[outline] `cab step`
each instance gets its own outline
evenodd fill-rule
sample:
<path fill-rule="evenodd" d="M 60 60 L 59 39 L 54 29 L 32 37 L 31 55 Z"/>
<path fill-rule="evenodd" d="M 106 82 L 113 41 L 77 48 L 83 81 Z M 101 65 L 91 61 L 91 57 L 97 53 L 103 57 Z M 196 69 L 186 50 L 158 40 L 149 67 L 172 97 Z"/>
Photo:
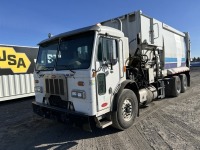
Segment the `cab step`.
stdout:
<path fill-rule="evenodd" d="M 112 121 L 104 121 L 100 122 L 100 124 L 97 124 L 97 127 L 102 129 L 107 127 L 111 125 L 112 125 Z"/>
<path fill-rule="evenodd" d="M 98 120 L 100 119 L 95 117 L 96 127 L 101 128 L 102 129 L 107 127 L 111 125 L 112 125 L 112 121 L 105 118 L 100 120 Z"/>

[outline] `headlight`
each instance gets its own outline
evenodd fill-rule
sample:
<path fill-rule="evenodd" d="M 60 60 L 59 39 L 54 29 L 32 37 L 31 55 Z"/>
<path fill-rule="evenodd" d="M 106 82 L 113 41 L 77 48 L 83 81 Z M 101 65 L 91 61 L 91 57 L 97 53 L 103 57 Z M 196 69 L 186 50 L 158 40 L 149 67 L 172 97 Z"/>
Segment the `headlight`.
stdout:
<path fill-rule="evenodd" d="M 80 98 L 85 99 L 86 97 L 85 91 L 72 90 L 71 95 L 71 97 L 78 98 Z"/>
<path fill-rule="evenodd" d="M 42 93 L 43 91 L 42 87 L 38 86 L 36 86 L 35 89 L 35 93 Z"/>

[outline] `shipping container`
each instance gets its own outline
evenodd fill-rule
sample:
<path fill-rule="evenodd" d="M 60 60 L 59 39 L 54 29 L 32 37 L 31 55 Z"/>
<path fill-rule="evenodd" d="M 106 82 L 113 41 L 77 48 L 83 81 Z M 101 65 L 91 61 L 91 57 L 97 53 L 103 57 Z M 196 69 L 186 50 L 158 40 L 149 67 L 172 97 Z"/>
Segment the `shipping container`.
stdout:
<path fill-rule="evenodd" d="M 4 101 L 9 100 L 26 97 L 35 95 L 34 90 L 34 79 L 33 75 L 36 57 L 37 57 L 38 47 L 18 46 L 14 45 L 10 45 L 0 44 L 0 101 Z"/>

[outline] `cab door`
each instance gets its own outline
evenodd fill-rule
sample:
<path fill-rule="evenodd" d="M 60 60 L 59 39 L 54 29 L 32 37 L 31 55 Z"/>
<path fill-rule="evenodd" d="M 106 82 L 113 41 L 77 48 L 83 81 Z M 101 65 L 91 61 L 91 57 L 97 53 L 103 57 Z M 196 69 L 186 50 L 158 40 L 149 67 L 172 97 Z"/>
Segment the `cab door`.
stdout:
<path fill-rule="evenodd" d="M 119 72 L 119 42 L 117 39 L 110 37 L 108 37 L 100 36 L 98 42 L 97 56 L 96 63 L 96 67 L 97 75 L 96 73 L 97 93 L 97 99 L 98 111 L 100 111 L 104 109 L 109 108 L 111 104 L 111 101 L 113 94 L 114 91 L 119 84 L 120 75 Z"/>

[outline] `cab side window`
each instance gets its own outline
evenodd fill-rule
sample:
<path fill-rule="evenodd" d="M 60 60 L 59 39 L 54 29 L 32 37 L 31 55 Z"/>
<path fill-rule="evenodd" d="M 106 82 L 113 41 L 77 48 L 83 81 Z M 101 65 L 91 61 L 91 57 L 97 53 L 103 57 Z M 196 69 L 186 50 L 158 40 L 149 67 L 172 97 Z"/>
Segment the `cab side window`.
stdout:
<path fill-rule="evenodd" d="M 111 38 L 101 37 L 99 38 L 98 49 L 97 58 L 99 62 L 105 62 L 112 63 L 114 66 L 117 62 L 118 56 L 118 51 L 117 40 Z"/>

